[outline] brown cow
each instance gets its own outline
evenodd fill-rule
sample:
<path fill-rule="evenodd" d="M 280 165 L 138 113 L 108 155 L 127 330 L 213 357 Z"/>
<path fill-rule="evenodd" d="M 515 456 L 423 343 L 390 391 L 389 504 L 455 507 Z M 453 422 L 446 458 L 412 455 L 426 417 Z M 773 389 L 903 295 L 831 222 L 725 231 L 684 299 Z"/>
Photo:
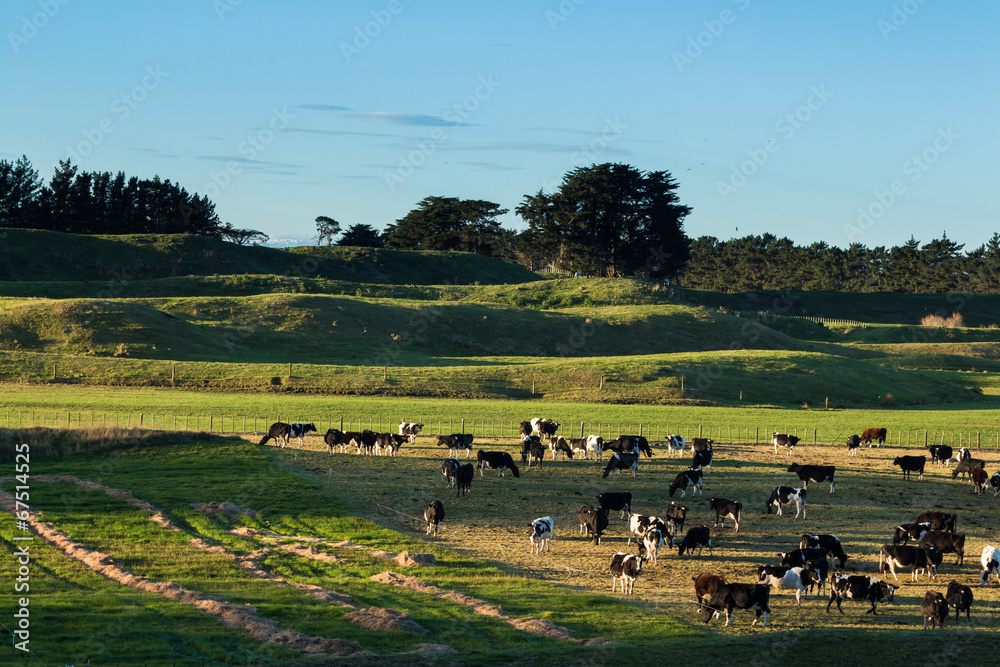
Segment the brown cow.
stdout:
<path fill-rule="evenodd" d="M 696 577 L 692 577 L 695 586 L 696 598 L 698 602 L 699 612 L 702 607 L 713 595 L 720 584 L 726 583 L 724 576 L 703 572 Z"/>
<path fill-rule="evenodd" d="M 886 442 L 887 436 L 887 428 L 866 428 L 861 435 L 861 444 L 867 443 L 871 448 L 872 444 L 872 440 L 877 441 L 879 448 Z"/>

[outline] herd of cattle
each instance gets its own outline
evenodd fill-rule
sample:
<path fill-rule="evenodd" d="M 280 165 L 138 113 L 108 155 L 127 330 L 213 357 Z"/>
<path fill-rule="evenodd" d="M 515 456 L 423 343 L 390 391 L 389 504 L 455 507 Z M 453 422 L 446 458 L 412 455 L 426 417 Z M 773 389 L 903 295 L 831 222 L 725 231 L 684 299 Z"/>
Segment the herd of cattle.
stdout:
<path fill-rule="evenodd" d="M 877 614 L 878 602 L 892 600 L 897 586 L 870 575 L 837 573 L 829 577 L 830 558 L 834 559 L 834 569 L 843 569 L 848 557 L 838 537 L 826 534 L 803 534 L 796 550 L 778 554 L 779 565 L 762 565 L 757 569 L 758 580 L 752 583 L 727 582 L 723 576 L 705 572 L 693 578 L 699 612 L 705 623 L 725 612 L 728 627 L 735 609 L 755 610 L 754 626 L 763 614 L 765 628 L 770 613 L 769 598 L 771 590 L 793 590 L 799 607 L 802 593 L 824 594 L 829 583 L 828 614 L 834 601 L 842 614 L 841 600 L 867 601 L 871 606 L 865 613 Z M 609 514 L 615 512 L 628 524 L 628 546 L 636 539 L 638 554 L 618 551 L 611 556 L 612 589 L 630 595 L 646 561 L 656 565 L 660 548 L 670 545 L 689 558 L 706 547 L 712 556 L 711 532 L 707 525 L 691 527 L 682 535 L 688 508 L 671 501 L 662 518 L 632 512 L 631 492 L 606 492 L 597 496 L 598 506 L 583 504 L 578 511 L 579 531 L 598 546 L 609 526 Z M 879 556 L 879 574 L 898 580 L 897 570 L 909 570 L 913 582 L 923 573 L 933 580 L 945 553 L 956 553 L 956 565 L 964 564 L 965 535 L 956 531 L 957 514 L 925 511 L 912 523 L 897 524 L 891 543 L 882 546 Z M 628 434 L 609 441 L 595 435 L 570 439 L 556 434 L 560 423 L 539 418 L 521 422 L 520 463 L 540 467 L 548 448 L 552 459 L 581 457 L 603 461 L 603 452 L 611 453 L 601 477 L 629 472 L 634 479 L 642 456 L 654 456 L 647 438 Z M 440 468 L 449 488 L 456 487 L 458 495 L 469 494 L 476 470 L 482 478 L 486 468 L 520 477 L 520 470 L 509 452 L 478 450 L 475 467 L 456 458 L 463 449 L 470 458 L 474 439 L 470 434 L 437 435 L 437 444 L 450 450 Z M 394 456 L 405 442 L 414 442 L 424 425 L 403 421 L 397 433 L 351 432 L 329 429 L 323 437 L 329 452 L 355 447 L 358 454 Z M 774 507 L 780 517 L 783 505 L 796 505 L 796 517 L 805 519 L 808 482 L 829 482 L 829 494 L 835 493 L 835 466 L 801 465 L 793 462 L 787 471 L 798 476 L 804 487 L 774 486 L 765 506 L 769 514 Z M 1000 471 L 988 478 L 983 460 L 972 457 L 968 449 L 940 445 L 929 447 L 932 462 L 944 466 L 957 462 L 952 478 L 964 473 L 971 477 L 977 495 L 992 485 L 995 496 L 1000 490 Z M 964 610 L 971 625 L 972 589 L 953 580 L 944 594 L 928 590 L 920 607 L 925 625 L 941 626 L 954 607 L 957 619 Z M 703 476 L 711 472 L 714 442 L 706 438 L 692 438 L 692 465 L 678 473 L 669 488 L 669 495 L 702 492 Z M 554 528 L 553 517 L 546 516 L 529 522 L 529 540 L 532 555 L 550 551 Z M 743 503 L 715 496 L 707 500 L 710 511 L 716 513 L 715 528 L 732 518 L 735 532 L 739 532 Z M 259 443 L 273 439 L 285 446 L 293 436 L 302 443 L 306 433 L 316 431 L 314 424 L 277 422 Z M 980 587 L 996 576 L 1000 584 L 1000 549 L 987 545 L 981 555 Z M 862 444 L 879 447 L 886 443 L 886 428 L 871 428 L 848 438 L 848 454 L 853 457 Z M 428 535 L 438 535 L 445 515 L 443 503 L 434 499 L 424 510 Z M 927 456 L 900 456 L 892 463 L 900 467 L 906 480 L 913 471 L 922 479 Z M 783 447 L 789 457 L 800 439 L 794 435 L 774 433 L 771 439 L 775 454 Z M 672 435 L 662 442 L 670 456 L 682 456 L 687 441 L 680 435 Z"/>

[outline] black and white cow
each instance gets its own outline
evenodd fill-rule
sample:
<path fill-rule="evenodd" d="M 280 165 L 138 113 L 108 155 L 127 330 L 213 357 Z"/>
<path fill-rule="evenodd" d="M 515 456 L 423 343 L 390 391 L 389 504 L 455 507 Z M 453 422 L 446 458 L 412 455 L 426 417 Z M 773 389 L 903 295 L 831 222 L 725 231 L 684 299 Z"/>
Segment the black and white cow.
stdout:
<path fill-rule="evenodd" d="M 770 613 L 769 600 L 770 590 L 768 586 L 761 584 L 729 583 L 722 583 L 703 606 L 701 611 L 703 622 L 708 623 L 720 613 L 724 611 L 726 615 L 725 627 L 729 626 L 732 620 L 734 609 L 753 609 L 757 612 L 751 627 L 755 626 L 763 613 L 764 618 L 763 627 L 765 627 Z"/>
<path fill-rule="evenodd" d="M 926 522 L 916 523 L 901 524 L 896 527 L 892 541 L 893 545 L 906 545 L 909 541 L 918 542 L 927 533 L 932 529 L 930 523 Z"/>
<path fill-rule="evenodd" d="M 825 558 L 820 560 L 812 560 L 808 561 L 807 566 L 813 573 L 813 579 L 808 586 L 808 594 L 812 595 L 813 586 L 817 587 L 817 594 L 823 595 L 826 589 L 826 585 L 829 575 L 829 563 Z"/>
<path fill-rule="evenodd" d="M 685 440 L 683 436 L 679 435 L 669 435 L 666 441 L 668 449 L 668 457 L 673 457 L 676 452 L 678 457 L 682 456 L 685 445 Z"/>
<path fill-rule="evenodd" d="M 508 469 L 512 472 L 515 478 L 520 478 L 519 470 L 509 453 L 505 452 L 488 452 L 480 449 L 477 453 L 477 467 L 482 479 L 484 476 L 484 468 L 490 468 L 498 471 L 498 477 L 505 477 L 505 474 Z"/>
<path fill-rule="evenodd" d="M 774 453 L 777 454 L 779 447 L 785 447 L 787 450 L 787 455 L 791 456 L 794 447 L 799 443 L 800 439 L 799 437 L 792 435 L 774 432 L 772 435 L 772 443 L 774 447 Z"/>
<path fill-rule="evenodd" d="M 724 528 L 725 519 L 729 518 L 734 520 L 735 526 L 735 532 L 738 532 L 742 509 L 742 503 L 738 501 L 734 501 L 723 498 L 710 498 L 708 501 L 709 508 L 716 513 L 716 520 L 715 527 L 719 526 L 720 520 Z"/>
<path fill-rule="evenodd" d="M 896 568 L 911 570 L 911 581 L 918 581 L 918 570 L 926 569 L 929 579 L 933 570 L 929 565 L 926 549 L 916 546 L 887 544 L 882 546 L 880 553 L 880 571 L 884 571 L 883 564 L 887 566 L 888 570 L 898 582 Z M 927 548 L 933 548 L 931 544 Z"/>
<path fill-rule="evenodd" d="M 599 545 L 604 532 L 608 526 L 608 517 L 606 513 L 603 509 L 584 504 L 580 508 L 578 515 L 578 519 L 580 523 L 581 534 L 585 532 L 588 537 L 593 537 L 593 544 Z"/>
<path fill-rule="evenodd" d="M 624 552 L 617 552 L 612 557 L 609 569 L 613 582 L 612 592 L 615 592 L 619 580 L 623 594 L 632 594 L 634 583 L 641 572 L 642 563 L 642 559 L 639 555 L 628 554 Z"/>
<path fill-rule="evenodd" d="M 344 434 L 340 430 L 330 428 L 324 435 L 324 442 L 328 448 L 328 453 L 333 453 L 335 445 L 343 445 L 344 440 L 343 439 Z"/>
<path fill-rule="evenodd" d="M 799 518 L 800 511 L 804 520 L 806 517 L 806 511 L 805 507 L 807 490 L 804 488 L 796 488 L 785 486 L 778 486 L 773 489 L 768 500 L 766 505 L 768 514 L 770 514 L 772 506 L 776 507 L 778 516 L 782 516 L 782 505 L 788 505 L 794 503 L 797 510 L 795 518 Z"/>
<path fill-rule="evenodd" d="M 917 544 L 922 547 L 927 544 L 931 544 L 935 546 L 943 553 L 955 553 L 957 557 L 957 564 L 961 566 L 964 562 L 964 555 L 965 535 L 958 533 L 952 533 L 944 531 L 936 531 L 932 530 L 924 535 Z"/>
<path fill-rule="evenodd" d="M 983 459 L 973 458 L 968 458 L 960 461 L 952 473 L 952 479 L 956 478 L 958 474 L 963 474 L 963 479 L 965 479 L 965 475 L 971 475 L 976 468 L 985 469 L 985 462 Z"/>
<path fill-rule="evenodd" d="M 607 465 L 602 474 L 602 478 L 607 478 L 609 474 L 613 474 L 617 471 L 620 477 L 623 470 L 631 470 L 631 477 L 635 478 L 639 460 L 639 452 L 625 452 L 623 453 L 616 453 L 611 456 Z"/>
<path fill-rule="evenodd" d="M 666 519 L 671 539 L 673 539 L 675 535 L 679 535 L 683 529 L 685 523 L 686 515 L 688 508 L 685 506 L 670 502 L 666 509 L 664 515 Z"/>
<path fill-rule="evenodd" d="M 343 437 L 345 447 L 353 443 L 356 447 L 356 452 L 360 455 L 370 455 L 374 453 L 374 449 L 377 441 L 377 434 L 369 429 L 365 429 L 360 432 L 345 432 Z"/>
<path fill-rule="evenodd" d="M 522 438 L 534 434 L 532 427 L 531 421 L 521 421 L 520 424 L 519 431 L 522 437 Z"/>
<path fill-rule="evenodd" d="M 647 561 L 652 559 L 653 565 L 657 565 L 657 555 L 660 547 L 666 545 L 667 541 L 665 530 L 658 528 L 654 528 L 649 530 L 643 535 L 642 540 L 639 544 L 640 556 L 644 557 Z"/>
<path fill-rule="evenodd" d="M 959 463 L 963 460 L 967 459 L 972 458 L 971 451 L 965 447 L 961 447 L 955 451 L 953 455 L 948 461 L 953 460 L 957 463 Z"/>
<path fill-rule="evenodd" d="M 802 567 L 806 566 L 812 561 L 826 560 L 828 551 L 825 548 L 819 547 L 813 548 L 801 548 L 793 550 L 789 552 L 779 552 L 777 555 L 779 559 L 779 565 L 787 567 Z"/>
<path fill-rule="evenodd" d="M 467 463 L 459 467 L 456 475 L 457 495 L 464 495 L 467 493 L 471 493 L 471 484 L 474 478 L 474 468 L 471 463 Z"/>
<path fill-rule="evenodd" d="M 440 536 L 440 522 L 444 520 L 445 516 L 443 505 L 440 500 L 434 500 L 426 506 L 424 513 L 425 520 L 427 523 L 427 534 Z"/>
<path fill-rule="evenodd" d="M 988 545 L 984 547 L 981 558 L 980 586 L 987 584 L 993 575 L 997 576 L 998 583 L 1000 583 L 1000 549 Z"/>
<path fill-rule="evenodd" d="M 946 465 L 952 457 L 953 451 L 952 447 L 948 445 L 932 445 L 928 447 L 932 459 L 936 465 Z"/>
<path fill-rule="evenodd" d="M 448 489 L 454 486 L 457 478 L 457 474 L 460 466 L 459 460 L 454 458 L 447 458 L 443 461 L 441 469 L 442 473 L 446 478 Z"/>
<path fill-rule="evenodd" d="M 929 620 L 933 629 L 938 626 L 943 628 L 945 619 L 950 616 L 950 610 L 945 598 L 940 592 L 934 591 L 927 591 L 921 604 L 920 609 L 923 620 L 923 629 L 926 629 Z"/>
<path fill-rule="evenodd" d="M 894 458 L 893 465 L 900 466 L 904 479 L 911 479 L 911 472 L 918 472 L 918 480 L 922 480 L 926 460 L 926 456 L 902 456 Z"/>
<path fill-rule="evenodd" d="M 713 455 L 713 449 L 708 449 L 706 450 L 698 451 L 694 453 L 691 466 L 690 466 L 692 470 L 702 470 L 706 474 L 710 474 Z"/>
<path fill-rule="evenodd" d="M 696 437 L 692 439 L 692 452 L 702 451 L 704 450 L 711 449 L 715 442 L 709 438 Z"/>
<path fill-rule="evenodd" d="M 830 493 L 833 494 L 835 490 L 835 466 L 806 465 L 798 464 L 793 462 L 787 471 L 796 473 L 807 489 L 809 481 L 821 482 L 828 481 L 830 484 Z"/>
<path fill-rule="evenodd" d="M 278 421 L 271 425 L 268 431 L 258 444 L 263 445 L 272 439 L 281 443 L 281 447 L 284 448 L 288 446 L 290 438 L 297 438 L 299 446 L 303 446 L 306 433 L 317 430 L 314 424 L 310 423 L 294 423 L 290 424 Z"/>
<path fill-rule="evenodd" d="M 666 525 L 662 520 L 657 517 L 638 514 L 630 514 L 629 519 L 629 531 L 627 545 L 630 544 L 633 536 L 637 537 L 637 543 L 639 543 L 644 535 L 651 529 L 658 529 L 666 532 Z"/>
<path fill-rule="evenodd" d="M 678 473 L 673 482 L 669 488 L 669 496 L 673 497 L 679 488 L 681 491 L 681 498 L 685 497 L 687 488 L 693 488 L 693 494 L 699 492 L 703 495 L 702 480 L 702 472 L 699 470 L 686 470 Z"/>
<path fill-rule="evenodd" d="M 763 584 L 778 590 L 794 590 L 795 594 L 797 607 L 801 607 L 801 595 L 813 581 L 812 573 L 808 568 L 802 567 L 787 568 L 772 566 L 762 566 L 759 571 L 759 583 Z"/>
<path fill-rule="evenodd" d="M 550 551 L 550 545 L 553 532 L 553 520 L 550 516 L 534 519 L 529 525 L 531 532 L 529 536 L 529 541 L 531 545 L 531 555 L 540 555 L 543 548 L 546 552 Z"/>
<path fill-rule="evenodd" d="M 929 523 L 932 530 L 941 530 L 954 533 L 956 532 L 957 514 L 935 511 L 929 511 L 923 513 L 917 517 L 916 523 Z"/>
<path fill-rule="evenodd" d="M 630 513 L 630 508 L 632 500 L 632 494 L 629 492 L 606 492 L 596 496 L 600 506 L 606 512 L 617 511 L 621 512 L 620 518 L 624 518 L 626 513 Z"/>
<path fill-rule="evenodd" d="M 562 452 L 565 458 L 573 459 L 573 453 L 572 448 L 568 440 L 562 436 L 554 436 L 549 439 L 549 448 L 552 453 L 552 459 L 557 460 L 559 453 Z"/>
<path fill-rule="evenodd" d="M 586 458 L 589 459 L 591 454 L 595 455 L 596 460 L 603 460 L 604 440 L 602 436 L 591 434 L 585 437 L 587 455 Z"/>
<path fill-rule="evenodd" d="M 537 435 L 530 435 L 525 437 L 522 441 L 521 458 L 522 463 L 527 462 L 529 469 L 532 463 L 537 463 L 540 468 L 544 455 L 545 448 Z"/>
<path fill-rule="evenodd" d="M 827 614 L 835 600 L 842 615 L 841 600 L 846 599 L 857 601 L 867 601 L 871 602 L 871 608 L 865 613 L 877 615 L 877 603 L 885 599 L 892 603 L 895 587 L 875 577 L 859 575 L 835 575 L 830 583 L 831 595 L 827 608 Z"/>
<path fill-rule="evenodd" d="M 973 603 L 973 594 L 970 587 L 953 580 L 949 584 L 945 597 L 949 607 L 954 607 L 956 612 L 956 625 L 960 620 L 960 611 L 966 611 L 969 626 L 971 627 L 971 607 Z"/>
<path fill-rule="evenodd" d="M 532 430 L 531 432 L 536 434 L 543 438 L 547 436 L 550 437 L 555 435 L 561 424 L 546 418 L 532 418 L 530 422 Z"/>
<path fill-rule="evenodd" d="M 590 452 L 587 445 L 587 438 L 579 437 L 581 438 L 564 438 L 569 445 L 572 455 L 581 455 L 585 460 L 589 460 L 589 456 Z"/>
<path fill-rule="evenodd" d="M 466 459 L 470 458 L 474 437 L 472 434 L 451 434 L 447 435 L 438 435 L 437 445 L 448 447 L 450 456 L 456 457 L 459 450 L 466 449 Z"/>
<path fill-rule="evenodd" d="M 412 422 L 401 421 L 399 425 L 398 434 L 403 436 L 407 436 L 411 444 L 416 442 L 416 437 L 421 431 L 423 427 L 423 424 Z"/>
<path fill-rule="evenodd" d="M 703 547 L 709 548 L 710 556 L 714 555 L 712 552 L 710 530 L 707 526 L 689 528 L 683 539 L 678 546 L 679 556 L 683 556 L 687 552 L 690 559 L 693 555 L 693 550 L 697 547 L 699 559 L 700 558 Z"/>
<path fill-rule="evenodd" d="M 615 440 L 609 441 L 605 443 L 605 449 L 610 449 L 619 452 L 640 452 L 644 454 L 648 457 L 652 457 L 652 450 L 646 437 L 637 435 L 621 435 Z"/>
<path fill-rule="evenodd" d="M 848 437 L 847 444 L 849 452 L 849 456 L 856 456 L 861 441 L 859 436 L 855 434 Z"/>
<path fill-rule="evenodd" d="M 827 552 L 827 556 L 831 557 L 839 561 L 839 565 L 837 565 L 840 569 L 844 568 L 848 557 L 844 551 L 841 541 L 837 536 L 829 534 L 803 534 L 800 540 L 800 549 L 819 548 L 823 549 Z"/>
<path fill-rule="evenodd" d="M 378 433 L 376 440 L 376 453 L 381 455 L 394 456 L 397 454 L 403 443 L 409 441 L 409 436 L 390 433 Z"/>
<path fill-rule="evenodd" d="M 990 478 L 989 483 L 994 492 L 994 496 L 997 497 L 998 493 L 1000 493 L 1000 470 Z"/>

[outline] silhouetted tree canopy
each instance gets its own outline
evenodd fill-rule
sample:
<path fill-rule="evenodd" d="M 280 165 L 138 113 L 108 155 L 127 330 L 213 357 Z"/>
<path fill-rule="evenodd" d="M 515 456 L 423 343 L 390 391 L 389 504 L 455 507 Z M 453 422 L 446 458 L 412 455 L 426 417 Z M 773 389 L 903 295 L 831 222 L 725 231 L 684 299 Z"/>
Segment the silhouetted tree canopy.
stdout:
<path fill-rule="evenodd" d="M 336 245 L 346 246 L 369 247 L 382 248 L 385 244 L 385 240 L 381 232 L 370 225 L 358 223 L 350 226 L 344 233 L 338 241 Z"/>
<path fill-rule="evenodd" d="M 497 217 L 509 212 L 497 204 L 481 200 L 463 200 L 456 198 L 432 196 L 422 200 L 416 208 L 387 228 L 385 233 L 386 247 L 398 249 L 429 250 L 453 250 L 492 255 L 501 230 Z"/>

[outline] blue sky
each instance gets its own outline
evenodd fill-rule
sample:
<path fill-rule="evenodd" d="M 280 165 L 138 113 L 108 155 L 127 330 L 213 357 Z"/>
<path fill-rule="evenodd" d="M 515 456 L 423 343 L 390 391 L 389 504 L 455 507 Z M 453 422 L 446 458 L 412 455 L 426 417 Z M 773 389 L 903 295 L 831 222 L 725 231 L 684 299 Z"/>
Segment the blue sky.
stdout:
<path fill-rule="evenodd" d="M 485 3 L 388 0 L 349 2 L 246 0 L 105 1 L 89 0 L 5 0 L 0 6 L 4 42 L 0 47 L 0 159 L 27 155 L 46 179 L 57 161 L 70 156 L 81 168 L 149 177 L 157 174 L 213 199 L 222 220 L 285 240 L 314 238 L 316 215 L 384 228 L 430 195 L 485 199 L 513 210 L 528 193 L 553 190 L 567 170 L 597 162 L 625 162 L 643 170 L 669 170 L 678 183 L 681 202 L 694 208 L 684 227 L 690 236 L 732 237 L 770 232 L 800 243 L 899 245 L 912 235 L 924 242 L 946 233 L 972 250 L 1000 229 L 997 189 L 1000 103 L 1000 52 L 995 37 L 1000 5 L 988 1 L 846 0 L 819 2 L 736 0 L 608 3 L 591 0 Z M 511 212 L 503 223 L 518 230 L 526 225 Z"/>

